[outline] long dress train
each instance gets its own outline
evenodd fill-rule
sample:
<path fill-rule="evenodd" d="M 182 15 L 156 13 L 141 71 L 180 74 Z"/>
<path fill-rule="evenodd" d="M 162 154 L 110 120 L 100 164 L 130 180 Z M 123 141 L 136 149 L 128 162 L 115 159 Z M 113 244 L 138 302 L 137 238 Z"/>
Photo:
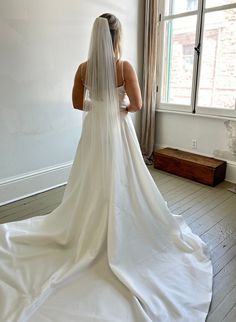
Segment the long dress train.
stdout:
<path fill-rule="evenodd" d="M 181 215 L 172 214 L 158 189 L 143 160 L 135 130 L 130 115 L 122 112 L 121 122 L 122 142 L 124 147 L 123 170 L 114 194 L 99 195 L 100 172 L 96 171 L 100 165 L 99 148 L 92 150 L 93 158 L 88 159 L 86 166 L 80 163 L 81 153 L 80 148 L 82 140 L 86 140 L 86 132 L 89 127 L 89 117 L 85 123 L 61 204 L 49 214 L 0 225 L 0 256 L 1 260 L 0 273 L 0 322 L 7 322 L 138 322 L 205 322 L 212 296 L 212 279 L 213 275 L 210 250 L 200 237 L 193 233 Z M 122 97 L 126 96 L 123 86 L 118 89 Z"/>

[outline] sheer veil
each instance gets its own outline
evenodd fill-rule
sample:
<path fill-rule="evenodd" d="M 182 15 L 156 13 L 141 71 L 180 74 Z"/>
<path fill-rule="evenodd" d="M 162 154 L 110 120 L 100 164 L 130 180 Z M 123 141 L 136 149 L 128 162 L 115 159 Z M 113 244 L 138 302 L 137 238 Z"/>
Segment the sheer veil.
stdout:
<path fill-rule="evenodd" d="M 94 182 L 97 178 L 99 182 L 98 190 L 105 198 L 108 190 L 112 189 L 112 182 L 111 178 L 115 175 L 114 171 L 120 171 L 120 165 L 118 159 L 122 160 L 122 151 L 120 123 L 120 116 L 119 97 L 117 87 L 116 62 L 114 54 L 111 35 L 108 22 L 106 18 L 99 17 L 95 19 L 92 31 L 88 56 L 85 81 L 84 99 L 83 110 L 84 110 L 82 120 L 83 136 L 80 141 L 81 157 L 84 163 L 82 167 L 96 170 L 92 172 L 85 173 L 95 177 L 87 177 L 87 182 Z M 93 154 L 96 150 L 97 160 L 92 159 Z M 95 193 L 95 184 L 91 189 L 90 193 Z"/>

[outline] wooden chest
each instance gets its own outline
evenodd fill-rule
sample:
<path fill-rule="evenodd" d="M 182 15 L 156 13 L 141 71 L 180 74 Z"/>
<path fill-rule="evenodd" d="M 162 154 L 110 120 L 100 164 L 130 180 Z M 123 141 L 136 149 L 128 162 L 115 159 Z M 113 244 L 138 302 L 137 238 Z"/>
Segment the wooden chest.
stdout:
<path fill-rule="evenodd" d="M 207 185 L 214 186 L 219 183 L 225 179 L 226 168 L 227 162 L 213 158 L 200 155 L 171 148 L 164 148 L 154 152 L 154 168 L 169 172 L 173 174 L 193 180 Z"/>

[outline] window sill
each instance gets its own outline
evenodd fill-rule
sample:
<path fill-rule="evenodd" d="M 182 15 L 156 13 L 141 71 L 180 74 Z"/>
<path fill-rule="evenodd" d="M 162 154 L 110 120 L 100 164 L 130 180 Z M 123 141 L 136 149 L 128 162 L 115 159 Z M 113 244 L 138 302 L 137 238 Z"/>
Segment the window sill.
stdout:
<path fill-rule="evenodd" d="M 236 117 L 228 116 L 220 116 L 207 114 L 195 113 L 180 111 L 173 110 L 161 109 L 156 109 L 155 111 L 159 113 L 166 113 L 175 114 L 186 115 L 196 117 L 203 117 L 207 118 L 220 119 L 236 121 Z"/>

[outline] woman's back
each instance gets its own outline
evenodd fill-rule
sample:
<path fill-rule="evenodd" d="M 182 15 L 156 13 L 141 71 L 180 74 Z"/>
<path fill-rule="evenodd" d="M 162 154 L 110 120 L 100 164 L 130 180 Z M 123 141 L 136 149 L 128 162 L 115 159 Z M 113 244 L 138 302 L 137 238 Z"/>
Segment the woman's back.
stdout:
<path fill-rule="evenodd" d="M 120 86 L 124 85 L 124 61 L 118 60 L 116 63 L 117 82 L 117 87 L 122 87 Z M 81 64 L 81 78 L 84 85 L 85 82 L 86 73 L 87 65 L 87 61 Z"/>
<path fill-rule="evenodd" d="M 119 87 L 120 95 L 124 95 L 121 100 L 121 104 L 123 104 L 122 102 L 125 97 L 125 94 L 127 94 L 130 103 L 126 106 L 130 112 L 134 112 L 139 111 L 142 107 L 142 100 L 141 93 L 138 80 L 136 73 L 131 64 L 127 61 L 118 60 L 116 64 L 117 70 L 116 69 L 117 75 L 117 87 Z M 74 82 L 72 100 L 73 98 L 73 104 L 74 108 L 82 107 L 83 103 L 84 86 L 86 75 L 87 61 L 80 64 L 75 76 Z M 126 99 L 125 102 L 129 102 Z"/>

